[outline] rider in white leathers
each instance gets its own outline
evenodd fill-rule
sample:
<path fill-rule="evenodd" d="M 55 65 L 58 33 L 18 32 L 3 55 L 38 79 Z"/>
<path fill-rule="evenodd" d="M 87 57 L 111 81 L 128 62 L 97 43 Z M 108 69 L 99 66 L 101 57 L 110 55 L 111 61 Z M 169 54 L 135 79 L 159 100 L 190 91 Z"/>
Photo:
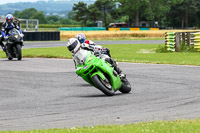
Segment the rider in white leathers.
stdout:
<path fill-rule="evenodd" d="M 118 67 L 115 61 L 111 58 L 110 51 L 108 48 L 103 47 L 100 45 L 95 44 L 94 42 L 90 40 L 86 40 L 86 38 L 84 34 L 82 33 L 80 33 L 76 35 L 75 38 L 77 38 L 81 44 L 81 47 L 84 49 L 89 50 L 93 52 L 94 52 L 95 55 L 103 59 L 108 62 L 114 67 L 115 71 L 119 74 L 121 74 L 122 70 Z"/>
<path fill-rule="evenodd" d="M 78 39 L 74 38 L 70 38 L 67 43 L 67 47 L 68 49 L 72 54 L 75 65 L 76 67 L 76 64 L 80 64 L 78 63 L 80 62 L 76 56 L 78 56 L 77 52 L 78 54 L 79 50 L 83 49 L 85 50 L 89 50 L 96 56 L 102 59 L 103 59 L 108 62 L 113 66 L 115 71 L 121 76 L 119 77 L 125 77 L 124 73 L 123 75 L 121 69 L 119 68 L 114 60 L 107 55 L 106 54 L 102 54 L 100 49 L 97 48 L 99 47 L 94 48 L 88 47 L 90 46 L 86 47 L 82 46 L 83 45 L 88 45 L 86 44 L 81 44 Z"/>

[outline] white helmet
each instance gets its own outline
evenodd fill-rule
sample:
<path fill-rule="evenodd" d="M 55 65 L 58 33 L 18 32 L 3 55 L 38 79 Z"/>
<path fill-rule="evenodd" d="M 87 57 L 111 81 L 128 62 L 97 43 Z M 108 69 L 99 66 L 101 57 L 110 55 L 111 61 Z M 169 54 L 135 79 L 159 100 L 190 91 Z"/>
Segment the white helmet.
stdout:
<path fill-rule="evenodd" d="M 79 50 L 81 46 L 79 41 L 77 40 L 79 39 L 74 38 L 70 38 L 67 43 L 68 44 L 66 44 L 68 49 L 70 52 L 75 54 L 75 52 L 76 54 L 78 50 Z"/>

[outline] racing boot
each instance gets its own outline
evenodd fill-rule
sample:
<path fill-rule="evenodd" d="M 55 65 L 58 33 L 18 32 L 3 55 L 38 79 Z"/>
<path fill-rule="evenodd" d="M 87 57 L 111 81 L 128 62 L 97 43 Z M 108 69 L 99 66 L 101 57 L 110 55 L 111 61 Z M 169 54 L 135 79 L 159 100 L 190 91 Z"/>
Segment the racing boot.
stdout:
<path fill-rule="evenodd" d="M 113 68 L 114 66 L 114 70 L 119 74 L 123 71 L 118 67 L 116 62 L 111 58 L 106 58 L 105 61 L 106 61 L 112 65 Z"/>
<path fill-rule="evenodd" d="M 122 71 L 117 65 L 117 63 L 115 67 L 114 65 L 114 70 L 117 72 L 121 80 L 126 78 L 126 75 L 122 73 Z"/>
<path fill-rule="evenodd" d="M 121 74 L 122 70 L 116 65 L 115 67 L 114 65 L 114 70 L 119 74 Z"/>

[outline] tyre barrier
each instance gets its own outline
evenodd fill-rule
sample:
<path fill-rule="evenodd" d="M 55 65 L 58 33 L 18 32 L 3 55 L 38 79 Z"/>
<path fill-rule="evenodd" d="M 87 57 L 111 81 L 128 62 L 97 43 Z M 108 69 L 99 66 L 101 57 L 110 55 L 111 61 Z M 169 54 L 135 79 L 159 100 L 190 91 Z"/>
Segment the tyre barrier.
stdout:
<path fill-rule="evenodd" d="M 149 30 L 159 30 L 159 28 L 108 28 L 109 31 L 143 31 L 146 30 L 144 31 Z"/>
<path fill-rule="evenodd" d="M 165 43 L 165 47 L 166 46 L 168 51 L 172 51 L 173 53 L 175 51 L 176 43 L 176 33 L 174 32 L 169 32 L 167 33 L 166 31 L 165 36 L 165 41 L 166 39 Z"/>
<path fill-rule="evenodd" d="M 184 46 L 189 46 L 187 47 L 194 46 L 195 49 L 197 49 L 197 51 L 200 51 L 200 32 L 195 32 L 197 33 L 193 32 L 166 32 L 165 35 L 165 46 L 166 46 L 168 51 L 173 51 L 174 53 L 174 51 L 178 52 L 181 45 Z"/>
<path fill-rule="evenodd" d="M 55 41 L 60 40 L 60 31 L 55 31 L 57 32 L 23 32 L 24 36 L 23 40 L 26 41 Z"/>
<path fill-rule="evenodd" d="M 198 33 L 194 33 L 194 48 L 198 50 L 196 51 L 200 51 L 200 32 L 196 32 Z"/>

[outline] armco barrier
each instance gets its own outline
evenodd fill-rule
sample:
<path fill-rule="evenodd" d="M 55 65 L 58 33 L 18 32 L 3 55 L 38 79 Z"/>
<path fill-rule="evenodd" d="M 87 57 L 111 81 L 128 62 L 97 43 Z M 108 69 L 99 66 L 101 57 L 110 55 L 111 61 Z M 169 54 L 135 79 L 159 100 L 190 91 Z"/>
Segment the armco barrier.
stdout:
<path fill-rule="evenodd" d="M 138 31 L 143 30 L 141 31 L 146 30 L 159 30 L 159 28 L 108 28 L 109 31 L 125 31 L 123 30 L 130 31 Z"/>
<path fill-rule="evenodd" d="M 140 30 L 150 30 L 150 28 L 140 28 Z"/>
<path fill-rule="evenodd" d="M 139 31 L 141 29 L 139 28 L 130 28 L 131 31 Z"/>
<path fill-rule="evenodd" d="M 150 28 L 150 30 L 159 30 L 159 28 Z"/>
<path fill-rule="evenodd" d="M 120 28 L 121 31 L 130 31 L 130 28 Z"/>
<path fill-rule="evenodd" d="M 120 28 L 108 28 L 108 31 L 120 31 Z"/>
<path fill-rule="evenodd" d="M 59 30 L 62 31 L 102 31 L 107 30 L 106 27 L 60 27 Z M 108 28 L 108 31 L 132 31 L 147 30 L 159 30 L 159 28 Z"/>
<path fill-rule="evenodd" d="M 26 41 L 55 41 L 53 40 L 57 41 L 55 40 L 60 40 L 60 32 L 58 31 L 54 31 L 56 32 L 23 32 L 24 36 L 23 40 Z"/>

